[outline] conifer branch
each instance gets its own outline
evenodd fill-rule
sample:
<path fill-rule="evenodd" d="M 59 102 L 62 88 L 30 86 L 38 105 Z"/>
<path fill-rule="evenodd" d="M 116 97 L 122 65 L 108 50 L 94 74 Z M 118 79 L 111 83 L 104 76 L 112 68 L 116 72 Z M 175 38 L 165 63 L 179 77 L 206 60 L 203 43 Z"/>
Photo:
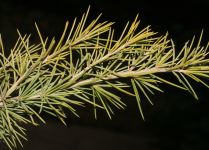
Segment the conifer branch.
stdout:
<path fill-rule="evenodd" d="M 188 91 L 198 100 L 198 96 L 189 81 L 193 80 L 198 82 L 209 88 L 209 86 L 206 81 L 209 77 L 209 71 L 208 46 L 201 46 L 202 32 L 196 46 L 194 37 L 191 42 L 187 42 L 180 51 L 176 49 L 172 40 L 166 35 L 159 37 L 152 31 L 149 26 L 140 30 L 138 15 L 132 23 L 127 23 L 120 37 L 116 40 L 112 26 L 113 23 L 106 22 L 98 23 L 100 16 L 87 25 L 86 22 L 89 12 L 89 8 L 78 23 L 76 18 L 69 28 L 69 22 L 67 22 L 62 35 L 58 41 L 53 38 L 51 40 L 43 37 L 36 23 L 35 25 L 41 42 L 36 44 L 31 44 L 30 35 L 26 35 L 22 36 L 18 30 L 19 38 L 8 56 L 5 53 L 1 36 L 0 37 L 0 136 L 0 140 L 4 142 L 10 149 L 16 148 L 18 143 L 22 145 L 21 141 L 26 138 L 26 134 L 22 124 L 27 124 L 38 125 L 37 119 L 45 123 L 43 116 L 44 113 L 57 117 L 65 124 L 66 113 L 66 109 L 79 117 L 74 106 L 84 106 L 88 103 L 93 105 L 95 118 L 98 117 L 97 113 L 98 109 L 105 111 L 110 119 L 114 113 L 114 109 L 125 109 L 126 105 L 120 95 L 115 94 L 112 89 L 114 89 L 129 96 L 135 97 L 141 115 L 144 120 L 143 108 L 141 102 L 144 98 L 152 105 L 155 103 L 151 101 L 150 94 L 157 92 L 163 92 L 159 85 L 164 84 L 168 84 L 177 88 Z M 175 80 L 167 80 L 161 74 L 171 74 Z"/>

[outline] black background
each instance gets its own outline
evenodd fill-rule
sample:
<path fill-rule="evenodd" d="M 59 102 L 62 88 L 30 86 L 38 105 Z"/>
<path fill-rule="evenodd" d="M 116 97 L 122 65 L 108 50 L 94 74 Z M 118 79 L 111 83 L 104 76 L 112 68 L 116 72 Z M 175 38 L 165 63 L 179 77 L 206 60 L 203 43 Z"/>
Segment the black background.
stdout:
<path fill-rule="evenodd" d="M 209 132 L 209 110 L 208 89 L 207 89 L 195 83 L 195 88 L 200 98 L 197 102 L 192 96 L 184 92 L 168 86 L 163 86 L 165 93 L 157 93 L 153 98 L 155 105 L 151 107 L 147 102 L 143 102 L 146 121 L 143 122 L 137 109 L 135 100 L 121 95 L 128 103 L 127 110 L 122 112 L 118 111 L 111 121 L 105 114 L 101 113 L 99 118 L 96 122 L 93 117 L 93 112 L 91 108 L 82 108 L 80 111 L 81 118 L 77 118 L 69 113 L 68 126 L 66 127 L 53 118 L 46 116 L 49 124 L 38 127 L 25 126 L 28 130 L 28 142 L 24 142 L 24 148 L 19 147 L 18 150 L 85 150 L 92 150 L 97 149 L 102 150 L 106 149 L 111 150 L 115 149 L 126 150 L 130 149 L 151 150 L 197 150 L 205 150 L 209 148 L 208 140 Z M 72 22 L 76 16 L 80 17 L 87 9 L 90 4 L 91 8 L 89 19 L 91 19 L 103 12 L 101 21 L 111 21 L 115 22 L 114 28 L 116 29 L 116 34 L 121 32 L 127 21 L 133 20 L 138 13 L 141 21 L 141 28 L 151 24 L 154 31 L 164 34 L 168 31 L 171 38 L 175 41 L 177 48 L 181 48 L 184 42 L 199 34 L 203 28 L 204 30 L 203 44 L 209 41 L 209 0 L 192 0 L 188 1 L 184 0 L 176 0 L 166 1 L 158 0 L 154 1 L 148 0 L 130 0 L 126 1 L 102 0 L 61 0 L 57 1 L 39 0 L 34 1 L 16 0 L 1 0 L 0 7 L 0 32 L 3 36 L 4 44 L 8 51 L 15 41 L 17 37 L 16 29 L 18 28 L 22 33 L 32 33 L 35 42 L 37 35 L 35 31 L 34 22 L 37 22 L 43 34 L 50 37 L 54 36 L 59 37 L 66 21 L 68 20 Z M 6 148 L 0 143 L 0 150 L 6 150 Z"/>

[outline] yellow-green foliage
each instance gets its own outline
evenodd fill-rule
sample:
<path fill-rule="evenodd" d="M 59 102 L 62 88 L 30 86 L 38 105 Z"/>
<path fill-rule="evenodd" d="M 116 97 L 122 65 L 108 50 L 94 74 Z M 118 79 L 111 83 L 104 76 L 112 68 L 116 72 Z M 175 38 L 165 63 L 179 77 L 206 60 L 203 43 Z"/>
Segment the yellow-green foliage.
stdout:
<path fill-rule="evenodd" d="M 88 103 L 92 104 L 94 112 L 95 118 L 97 118 L 97 110 L 104 110 L 110 119 L 114 113 L 114 108 L 120 109 L 124 109 L 126 105 L 122 98 L 110 89 L 114 89 L 129 96 L 136 97 L 137 104 L 142 118 L 144 119 L 141 102 L 143 96 L 151 104 L 150 94 L 154 94 L 157 91 L 163 92 L 160 87 L 161 83 L 167 84 L 190 92 L 196 99 L 198 98 L 193 88 L 188 79 L 189 78 L 209 87 L 202 79 L 209 79 L 209 64 L 207 47 L 201 46 L 202 33 L 196 45 L 194 37 L 191 42 L 187 42 L 181 50 L 176 50 L 173 41 L 167 38 L 167 35 L 159 36 L 148 27 L 141 29 L 138 28 L 139 24 L 138 16 L 132 23 L 127 23 L 121 35 L 117 40 L 114 36 L 114 31 L 112 27 L 113 22 L 98 22 L 100 16 L 88 24 L 86 22 L 89 10 L 82 17 L 80 21 L 74 20 L 71 25 L 67 22 L 62 35 L 59 40 L 44 38 L 36 24 L 36 28 L 41 42 L 33 44 L 30 40 L 30 35 L 23 35 L 18 31 L 19 38 L 8 56 L 4 55 L 5 51 L 3 47 L 2 38 L 0 38 L 0 136 L 0 140 L 4 141 L 10 149 L 16 147 L 18 143 L 22 145 L 21 140 L 25 139 L 25 129 L 20 125 L 25 124 L 30 124 L 37 125 L 36 118 L 45 123 L 42 111 L 58 118 L 64 123 L 65 113 L 63 109 L 67 109 L 77 116 L 79 116 L 73 106 L 84 106 Z M 179 82 L 168 81 L 159 75 L 169 73 L 175 77 Z"/>

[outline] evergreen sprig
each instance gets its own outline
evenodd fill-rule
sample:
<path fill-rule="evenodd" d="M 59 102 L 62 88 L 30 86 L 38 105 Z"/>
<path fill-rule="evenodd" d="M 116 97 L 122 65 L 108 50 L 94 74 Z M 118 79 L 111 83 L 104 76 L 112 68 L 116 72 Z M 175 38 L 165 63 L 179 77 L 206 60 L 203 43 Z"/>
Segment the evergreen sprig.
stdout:
<path fill-rule="evenodd" d="M 190 83 L 190 79 L 194 80 L 204 85 L 209 88 L 209 86 L 206 82 L 209 77 L 209 72 L 208 45 L 205 47 L 201 46 L 202 33 L 196 45 L 194 45 L 195 38 L 190 42 L 185 43 L 184 47 L 179 51 L 175 49 L 174 42 L 166 35 L 158 37 L 155 32 L 152 32 L 149 26 L 141 30 L 138 29 L 139 24 L 138 15 L 132 23 L 127 23 L 123 31 L 118 39 L 115 38 L 111 22 L 98 22 L 100 16 L 88 24 L 86 22 L 89 10 L 83 15 L 80 21 L 75 20 L 70 27 L 67 21 L 62 35 L 58 42 L 55 38 L 49 39 L 43 37 L 37 25 L 36 28 L 41 42 L 37 44 L 32 44 L 30 40 L 30 35 L 23 35 L 18 31 L 19 38 L 8 56 L 5 53 L 1 36 L 0 38 L 0 140 L 5 142 L 10 149 L 17 147 L 18 143 L 22 145 L 21 141 L 26 138 L 26 134 L 22 124 L 29 124 L 38 125 L 36 117 L 44 123 L 46 122 L 42 116 L 43 112 L 59 118 L 65 125 L 66 112 L 66 108 L 78 117 L 75 106 L 85 106 L 87 103 L 92 104 L 94 112 L 95 118 L 97 118 L 97 110 L 101 109 L 105 111 L 110 119 L 114 113 L 114 107 L 118 109 L 123 109 L 127 106 L 120 96 L 113 92 L 112 89 L 136 98 L 137 103 L 141 116 L 144 119 L 141 103 L 143 97 L 147 99 L 150 104 L 153 104 L 150 98 L 150 94 L 154 94 L 157 91 L 163 92 L 159 85 L 163 83 L 188 91 L 198 100 L 197 94 Z M 160 75 L 169 73 L 175 77 L 178 82 L 166 79 Z"/>

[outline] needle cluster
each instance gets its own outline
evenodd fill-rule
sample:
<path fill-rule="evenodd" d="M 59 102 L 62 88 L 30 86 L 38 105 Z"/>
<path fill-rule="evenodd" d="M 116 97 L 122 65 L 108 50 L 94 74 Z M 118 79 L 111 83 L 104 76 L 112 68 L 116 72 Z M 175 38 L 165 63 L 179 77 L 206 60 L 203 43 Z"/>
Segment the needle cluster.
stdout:
<path fill-rule="evenodd" d="M 19 38 L 14 46 L 11 50 L 10 54 L 6 56 L 1 36 L 0 39 L 0 140 L 4 142 L 10 149 L 17 147 L 18 143 L 22 145 L 21 141 L 26 138 L 26 134 L 22 124 L 27 124 L 38 125 L 37 118 L 45 123 L 45 121 L 41 114 L 45 113 L 57 117 L 65 124 L 66 109 L 78 116 L 75 106 L 84 106 L 87 104 L 92 104 L 93 111 L 96 119 L 98 110 L 104 110 L 110 119 L 114 113 L 114 109 L 124 109 L 126 105 L 125 101 L 118 94 L 120 92 L 128 96 L 135 97 L 139 111 L 143 119 L 144 119 L 141 103 L 142 97 L 153 105 L 150 96 L 158 91 L 162 92 L 161 84 L 168 84 L 175 87 L 189 92 L 198 100 L 197 94 L 190 83 L 191 79 L 202 84 L 209 88 L 209 86 L 206 82 L 209 78 L 209 69 L 208 46 L 201 46 L 202 33 L 195 44 L 195 38 L 185 44 L 181 50 L 176 50 L 174 43 L 167 35 L 159 36 L 148 27 L 138 30 L 139 22 L 138 17 L 131 23 L 127 23 L 119 38 L 115 38 L 112 26 L 113 22 L 99 22 L 100 16 L 88 24 L 86 22 L 89 11 L 89 9 L 78 22 L 76 18 L 70 27 L 67 21 L 62 36 L 58 41 L 53 38 L 51 39 L 43 37 L 37 25 L 36 26 L 37 32 L 40 39 L 40 43 L 34 44 L 30 41 L 30 35 L 23 35 L 18 31 Z M 166 79 L 161 75 L 170 73 L 175 81 Z"/>

